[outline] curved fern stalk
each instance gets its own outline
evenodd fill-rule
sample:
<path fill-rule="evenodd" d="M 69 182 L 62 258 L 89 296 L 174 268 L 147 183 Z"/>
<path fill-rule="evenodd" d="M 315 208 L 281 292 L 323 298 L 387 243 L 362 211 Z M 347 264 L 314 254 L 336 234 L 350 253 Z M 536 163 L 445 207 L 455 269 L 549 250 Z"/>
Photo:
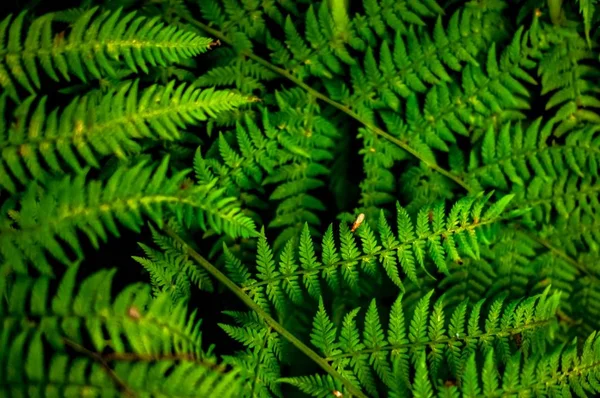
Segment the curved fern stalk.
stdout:
<path fill-rule="evenodd" d="M 15 276 L 7 291 L 0 292 L 7 300 L 0 302 L 0 318 L 5 339 L 18 330 L 32 331 L 39 327 L 38 332 L 56 349 L 64 349 L 65 340 L 72 344 L 85 345 L 91 343 L 94 352 L 111 352 L 115 354 L 129 353 L 156 359 L 170 355 L 181 355 L 192 361 L 202 361 L 206 356 L 201 347 L 200 323 L 196 319 L 195 314 L 188 314 L 186 302 L 173 302 L 167 294 L 163 294 L 154 299 L 150 296 L 150 286 L 143 284 L 133 284 L 128 286 L 113 299 L 111 295 L 111 287 L 117 269 L 107 269 L 96 272 L 78 284 L 77 279 L 78 266 L 72 266 L 63 276 L 56 291 L 51 293 L 52 280 L 48 277 L 33 279 L 20 275 Z M 24 324 L 26 318 L 32 323 Z M 14 347 L 6 352 L 19 349 Z"/>
<path fill-rule="evenodd" d="M 257 253 L 257 274 L 253 273 L 224 247 L 227 270 L 232 280 L 257 303 L 267 310 L 270 300 L 277 310 L 283 308 L 287 299 L 295 303 L 303 302 L 305 289 L 312 298 L 319 299 L 322 294 L 321 278 L 325 280 L 336 293 L 348 287 L 353 294 L 360 294 L 358 283 L 361 273 L 374 276 L 383 273 L 376 265 L 380 264 L 390 280 L 402 290 L 404 286 L 400 274 L 400 267 L 410 280 L 417 283 L 416 264 L 425 270 L 425 259 L 431 258 L 440 272 L 448 273 L 446 259 L 460 261 L 461 254 L 478 258 L 479 252 L 480 228 L 499 221 L 501 212 L 511 199 L 510 194 L 490 207 L 483 214 L 483 208 L 490 196 L 480 196 L 463 198 L 453 206 L 447 217 L 442 203 L 432 209 L 424 208 L 419 212 L 415 226 L 405 210 L 398 205 L 398 231 L 395 235 L 382 213 L 379 218 L 377 228 L 379 239 L 366 221 L 355 232 L 360 236 L 361 246 L 357 245 L 354 235 L 345 223 L 340 225 L 339 245 L 334 238 L 333 226 L 329 227 L 323 238 L 321 257 L 317 257 L 313 240 L 306 224 L 302 232 L 299 244 L 293 241 L 288 242 L 278 259 L 274 259 L 272 251 L 264 234 L 259 237 Z"/>
<path fill-rule="evenodd" d="M 239 208 L 232 204 L 233 198 L 224 197 L 223 190 L 215 188 L 216 181 L 188 187 L 182 183 L 189 170 L 183 170 L 170 178 L 166 177 L 168 166 L 168 156 L 157 167 L 149 166 L 143 161 L 131 168 L 123 167 L 117 169 L 106 183 L 96 180 L 87 182 L 85 173 L 51 182 L 43 190 L 33 183 L 20 202 L 20 208 L 9 209 L 11 220 L 3 213 L 0 226 L 0 254 L 17 272 L 26 272 L 28 261 L 43 273 L 51 273 L 52 269 L 47 260 L 47 253 L 64 264 L 70 264 L 69 250 L 79 257 L 83 255 L 77 232 L 83 232 L 95 248 L 110 234 L 119 236 L 117 222 L 137 232 L 147 218 L 161 225 L 167 210 L 187 227 L 196 226 L 206 230 L 210 228 L 219 233 L 223 232 L 233 237 L 248 237 L 256 234 L 254 222 L 242 214 Z"/>
<path fill-rule="evenodd" d="M 263 307 L 262 303 L 257 303 L 244 292 L 239 286 L 203 257 L 197 252 L 185 244 L 185 242 L 179 235 L 167 227 L 166 230 L 167 234 L 179 242 L 185 247 L 187 253 L 220 282 L 224 285 L 241 300 L 252 310 L 271 328 L 297 348 L 324 370 L 342 383 L 351 394 L 360 398 L 366 398 L 366 395 L 352 383 L 334 369 L 330 367 L 326 361 L 290 332 L 272 317 L 269 314 Z"/>
<path fill-rule="evenodd" d="M 14 99 L 18 98 L 15 82 L 17 82 L 31 93 L 40 88 L 40 67 L 49 76 L 57 82 L 61 77 L 69 81 L 73 75 L 85 82 L 91 77 L 96 78 L 115 75 L 114 61 L 121 60 L 129 68 L 136 72 L 140 69 L 148 74 L 148 64 L 152 66 L 163 66 L 203 53 L 211 47 L 211 39 L 200 37 L 194 33 L 172 26 L 165 26 L 158 17 L 150 19 L 142 16 L 136 17 L 135 12 L 122 14 L 122 9 L 98 13 L 99 7 L 94 7 L 77 18 L 67 34 L 62 33 L 54 35 L 52 29 L 52 13 L 33 20 L 27 31 L 25 42 L 21 38 L 26 13 L 23 12 L 13 19 L 11 14 L 0 23 L 0 80 L 3 87 Z"/>
<path fill-rule="evenodd" d="M 250 48 L 245 48 L 241 52 L 250 59 L 255 61 L 296 84 L 304 90 L 311 96 L 324 102 L 345 113 L 375 133 L 401 148 L 411 155 L 423 162 L 428 167 L 443 175 L 468 191 L 472 191 L 470 187 L 463 181 L 452 173 L 440 166 L 426 154 L 422 154 L 420 150 L 416 149 L 389 133 L 376 126 L 372 123 L 359 115 L 346 106 L 336 101 L 305 84 L 303 81 L 282 68 L 278 67 L 262 58 L 257 56 L 250 51 Z M 186 15 L 179 15 L 186 21 L 228 44 L 234 45 L 234 39 L 230 38 L 221 32 L 210 27 Z"/>
<path fill-rule="evenodd" d="M 481 312 L 486 300 L 480 300 L 468 311 L 466 301 L 460 304 L 449 318 L 444 311 L 444 295 L 430 308 L 431 291 L 420 300 L 409 324 L 406 324 L 401 294 L 395 301 L 389 315 L 389 327 L 387 331 L 382 327 L 375 300 L 371 301 L 365 316 L 362 337 L 355 320 L 359 307 L 345 315 L 342 325 L 339 329 L 331 321 L 321 301 L 313 323 L 311 342 L 339 372 L 363 387 L 373 397 L 379 396 L 375 374 L 390 389 L 399 384 L 409 385 L 410 364 L 418 364 L 422 356 L 427 356 L 428 370 L 434 380 L 441 378 L 459 378 L 468 370 L 468 359 L 478 351 L 487 352 L 494 349 L 499 352 L 502 363 L 508 362 L 514 349 L 513 336 L 522 335 L 522 352 L 526 355 L 532 352 L 543 352 L 549 338 L 556 329 L 555 313 L 559 303 L 560 294 L 548 295 L 548 288 L 543 294 L 504 304 L 504 298 L 493 300 L 487 314 Z M 303 388 L 307 380 L 303 378 L 282 379 Z M 480 326 L 485 315 L 484 330 Z"/>
<path fill-rule="evenodd" d="M 169 140 L 180 139 L 180 129 L 214 118 L 219 113 L 231 110 L 253 101 L 253 99 L 228 91 L 202 90 L 172 81 L 165 86 L 154 85 L 139 91 L 139 81 L 124 84 L 117 90 L 112 90 L 98 98 L 94 94 L 75 99 L 62 110 L 56 109 L 46 113 L 47 96 L 36 102 L 36 97 L 29 97 L 15 111 L 16 124 L 7 129 L 0 128 L 0 185 L 15 193 L 17 181 L 24 185 L 31 179 L 43 179 L 47 174 L 44 170 L 48 168 L 55 173 L 63 172 L 63 161 L 70 169 L 82 172 L 81 158 L 86 166 L 100 167 L 99 158 L 112 154 L 123 159 L 132 153 L 140 152 L 140 139 Z"/>

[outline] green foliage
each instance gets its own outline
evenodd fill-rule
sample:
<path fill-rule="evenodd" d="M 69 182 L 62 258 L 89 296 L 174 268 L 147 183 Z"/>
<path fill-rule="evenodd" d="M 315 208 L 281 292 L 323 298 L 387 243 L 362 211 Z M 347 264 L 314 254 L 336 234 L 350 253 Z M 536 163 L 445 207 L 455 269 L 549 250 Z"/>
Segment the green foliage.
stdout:
<path fill-rule="evenodd" d="M 25 41 L 22 41 L 23 27 L 26 13 L 22 12 L 17 17 L 7 16 L 0 24 L 0 52 L 2 59 L 0 66 L 2 86 L 15 99 L 17 95 L 15 81 L 31 93 L 40 88 L 41 84 L 39 67 L 54 80 L 62 78 L 69 80 L 73 75 L 84 81 L 92 77 L 97 79 L 104 75 L 115 76 L 116 72 L 112 65 L 111 60 L 121 60 L 131 70 L 148 72 L 148 64 L 152 66 L 163 66 L 205 52 L 210 46 L 211 40 L 172 26 L 167 26 L 157 17 L 151 19 L 143 16 L 135 17 L 135 11 L 123 15 L 121 10 L 97 13 L 99 7 L 95 7 L 78 16 L 68 34 L 54 34 L 52 27 L 53 15 L 48 14 L 34 20 L 27 29 Z"/>
<path fill-rule="evenodd" d="M 205 229 L 212 228 L 234 237 L 241 236 L 247 237 L 254 234 L 254 223 L 242 214 L 236 206 L 231 204 L 232 198 L 223 197 L 222 190 L 214 189 L 215 182 L 187 187 L 182 182 L 188 170 L 180 171 L 171 178 L 167 177 L 168 157 L 157 167 L 149 166 L 143 161 L 134 166 L 118 168 L 105 183 L 97 180 L 87 181 L 85 172 L 74 178 L 67 177 L 53 181 L 42 187 L 32 184 L 20 202 L 20 206 L 3 215 L 1 242 L 1 252 L 7 262 L 17 271 L 24 272 L 29 262 L 41 272 L 51 273 L 46 252 L 64 264 L 68 264 L 83 256 L 79 238 L 76 232 L 82 231 L 96 248 L 110 234 L 118 236 L 118 223 L 130 229 L 139 231 L 145 217 L 161 225 L 165 210 L 171 211 L 178 220 L 188 226 L 195 224 Z M 75 260 L 68 257 L 64 244 L 76 254 Z"/>
<path fill-rule="evenodd" d="M 364 326 L 360 332 L 355 319 L 359 312 L 358 308 L 346 314 L 339 329 L 331 322 L 321 302 L 313 323 L 311 343 L 321 351 L 328 362 L 343 375 L 364 388 L 372 396 L 378 396 L 378 384 L 383 383 L 386 389 L 394 390 L 402 385 L 406 388 L 411 385 L 408 379 L 410 365 L 421 366 L 420 361 L 426 357 L 428 373 L 433 380 L 471 378 L 473 370 L 470 362 L 478 350 L 485 354 L 495 351 L 500 363 L 510 363 L 514 336 L 519 336 L 521 349 L 525 357 L 530 357 L 532 351 L 537 353 L 544 352 L 547 341 L 556 329 L 555 313 L 559 303 L 559 295 L 548 296 L 548 290 L 541 295 L 505 304 L 502 297 L 489 304 L 487 315 L 481 313 L 485 300 L 474 303 L 469 311 L 465 300 L 450 314 L 445 313 L 443 296 L 430 308 L 431 291 L 418 302 L 409 324 L 404 313 L 401 296 L 396 299 L 388 316 L 389 324 L 387 331 L 382 327 L 376 303 L 372 300 L 364 317 Z M 306 388 L 311 381 L 303 377 L 284 381 Z M 311 395 L 320 396 L 316 388 Z"/>
<path fill-rule="evenodd" d="M 598 1 L 414 0 L 222 0 L 114 1 L 84 0 L 65 10 L 57 3 L 34 0 L 19 10 L 12 3 L 0 22 L 0 396 L 283 397 L 406 397 L 595 396 L 600 394 L 600 155 Z"/>
<path fill-rule="evenodd" d="M 179 130 L 190 124 L 196 124 L 221 112 L 233 109 L 248 102 L 248 98 L 231 92 L 195 89 L 184 84 L 175 87 L 175 80 L 164 86 L 153 85 L 140 92 L 137 82 L 123 84 L 118 90 L 111 90 L 99 98 L 93 94 L 77 98 L 62 110 L 55 109 L 47 115 L 45 108 L 47 97 L 43 97 L 37 102 L 35 97 L 30 97 L 21 103 L 14 113 L 17 125 L 0 132 L 3 136 L 2 156 L 0 185 L 12 192 L 16 192 L 15 179 L 25 185 L 30 179 L 44 180 L 46 167 L 56 174 L 62 172 L 64 163 L 73 171 L 82 172 L 81 158 L 86 166 L 100 167 L 99 158 L 110 155 L 122 158 L 141 150 L 139 140 L 146 139 L 174 141 L 182 137 Z M 10 177 L 9 170 L 15 178 Z"/>
<path fill-rule="evenodd" d="M 36 279 L 20 276 L 15 277 L 8 291 L 0 291 L 7 299 L 0 307 L 3 322 L 0 337 L 0 391 L 9 396 L 15 396 L 20 394 L 50 396 L 75 394 L 100 394 L 107 396 L 120 396 L 120 383 L 127 385 L 128 392 L 136 392 L 148 397 L 157 394 L 172 395 L 221 392 L 219 396 L 235 396 L 241 388 L 238 370 L 223 373 L 224 369 L 214 362 L 214 357 L 203 350 L 200 330 L 194 314 L 189 315 L 184 301 L 173 302 L 165 293 L 152 300 L 148 285 L 142 283 L 129 285 L 111 300 L 111 288 L 116 269 L 100 271 L 86 278 L 76 290 L 77 267 L 72 267 L 66 273 L 50 300 L 51 280 L 46 277 Z M 88 340 L 92 343 L 92 350 L 102 353 L 101 356 L 83 348 Z M 45 362 L 45 351 L 51 347 L 55 353 Z M 68 352 L 69 347 L 79 354 L 75 359 Z M 115 370 L 108 374 L 103 367 L 109 367 L 109 362 Z M 50 373 L 44 370 L 49 363 Z"/>
<path fill-rule="evenodd" d="M 390 280 L 401 289 L 405 288 L 399 270 L 410 280 L 418 284 L 416 266 L 425 269 L 425 259 L 431 259 L 439 272 L 448 273 L 446 260 L 461 261 L 462 255 L 478 258 L 479 251 L 480 230 L 495 222 L 510 198 L 504 198 L 482 213 L 483 208 L 489 196 L 479 198 L 468 197 L 455 204 L 446 217 L 443 204 L 439 204 L 433 209 L 422 209 L 417 216 L 416 227 L 406 211 L 398 205 L 396 232 L 393 232 L 382 212 L 378 221 L 377 236 L 366 221 L 355 232 L 360 238 L 360 247 L 354 235 L 344 223 L 340 225 L 337 244 L 333 231 L 333 226 L 329 226 L 322 240 L 322 255 L 320 259 L 315 256 L 315 244 L 306 223 L 298 243 L 289 240 L 279 258 L 275 259 L 265 236 L 259 238 L 256 262 L 256 276 L 225 247 L 226 267 L 231 279 L 242 287 L 255 302 L 267 309 L 269 300 L 279 311 L 285 309 L 286 299 L 298 304 L 304 301 L 304 288 L 310 297 L 317 299 L 323 294 L 319 274 L 335 292 L 349 290 L 360 295 L 359 282 L 361 278 L 385 273 Z M 378 263 L 384 271 L 378 269 Z"/>
<path fill-rule="evenodd" d="M 204 269 L 198 267 L 187 255 L 183 253 L 183 247 L 171 238 L 162 235 L 153 228 L 151 228 L 153 240 L 160 250 L 154 249 L 142 243 L 138 243 L 147 257 L 132 256 L 132 258 L 143 266 L 149 274 L 154 296 L 164 293 L 170 294 L 173 301 L 184 300 L 189 299 L 192 284 L 200 289 L 211 292 L 214 290 L 213 283 Z"/>

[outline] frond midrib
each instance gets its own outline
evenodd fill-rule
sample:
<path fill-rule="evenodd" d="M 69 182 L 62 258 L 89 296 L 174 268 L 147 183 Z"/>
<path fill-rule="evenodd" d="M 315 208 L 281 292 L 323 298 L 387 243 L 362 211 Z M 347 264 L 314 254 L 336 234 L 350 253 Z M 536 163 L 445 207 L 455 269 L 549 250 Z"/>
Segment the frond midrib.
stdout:
<path fill-rule="evenodd" d="M 84 136 L 89 142 L 98 135 L 115 128 L 115 126 L 130 124 L 135 124 L 136 122 L 149 120 L 173 113 L 177 114 L 186 113 L 190 113 L 198 109 L 205 109 L 210 105 L 205 101 L 195 101 L 191 103 L 180 103 L 173 101 L 168 104 L 166 104 L 136 113 L 121 115 L 114 119 L 86 125 L 85 120 L 77 117 L 73 122 L 75 127 L 72 131 L 72 136 L 58 135 L 49 137 L 47 136 L 40 136 L 30 140 L 24 140 L 20 142 L 10 142 L 0 143 L 0 148 L 5 148 L 18 147 L 25 150 L 30 146 L 34 146 L 39 147 L 53 143 L 59 144 L 72 142 L 76 146 L 84 142 Z"/>
<path fill-rule="evenodd" d="M 42 228 L 50 227 L 51 230 L 57 230 L 57 226 L 65 222 L 68 222 L 81 216 L 99 218 L 101 213 L 112 213 L 124 207 L 133 210 L 141 207 L 155 204 L 170 203 L 183 204 L 191 207 L 198 208 L 210 213 L 217 213 L 224 219 L 234 223 L 234 218 L 230 216 L 228 212 L 223 213 L 205 205 L 201 202 L 195 201 L 189 197 L 175 195 L 161 194 L 153 194 L 141 196 L 132 196 L 128 198 L 120 198 L 101 203 L 93 207 L 89 206 L 81 206 L 60 211 L 53 220 L 46 220 L 43 226 L 37 225 L 27 226 L 23 228 L 15 229 L 4 228 L 0 230 L 0 235 L 15 235 L 33 233 Z"/>
<path fill-rule="evenodd" d="M 565 371 L 556 372 L 556 374 L 528 385 L 524 386 L 515 390 L 504 391 L 502 395 L 504 397 L 511 397 L 521 392 L 530 390 L 539 391 L 543 391 L 544 387 L 548 387 L 559 384 L 562 384 L 564 379 L 570 377 L 574 374 L 581 376 L 585 373 L 589 372 L 593 369 L 600 366 L 600 361 L 593 362 L 594 363 L 580 367 L 577 366 Z"/>
<path fill-rule="evenodd" d="M 476 336 L 471 336 L 467 335 L 463 337 L 447 337 L 447 336 L 438 340 L 434 340 L 402 344 L 393 344 L 380 347 L 366 349 L 355 351 L 348 353 L 344 353 L 324 358 L 328 361 L 332 361 L 343 358 L 359 356 L 359 355 L 373 353 L 398 350 L 405 348 L 410 348 L 441 344 L 448 344 L 457 341 L 457 342 L 464 341 L 483 340 L 490 337 L 494 338 L 498 338 L 516 335 L 525 331 L 537 329 L 547 325 L 551 322 L 551 318 L 545 320 L 532 322 L 519 327 L 515 327 L 497 331 L 494 333 L 487 333 Z"/>
<path fill-rule="evenodd" d="M 55 57 L 66 53 L 75 52 L 83 52 L 92 51 L 96 53 L 104 51 L 110 52 L 119 49 L 141 49 L 150 48 L 173 49 L 187 49 L 197 51 L 204 47 L 200 41 L 196 39 L 191 42 L 174 41 L 169 39 L 153 40 L 135 38 L 130 40 L 116 39 L 94 40 L 88 40 L 78 43 L 71 43 L 64 45 L 58 45 L 47 48 L 43 47 L 31 49 L 23 49 L 17 52 L 12 52 L 7 49 L 0 48 L 0 57 L 6 57 L 7 59 L 16 60 L 22 58 L 31 58 L 43 56 L 51 56 Z"/>

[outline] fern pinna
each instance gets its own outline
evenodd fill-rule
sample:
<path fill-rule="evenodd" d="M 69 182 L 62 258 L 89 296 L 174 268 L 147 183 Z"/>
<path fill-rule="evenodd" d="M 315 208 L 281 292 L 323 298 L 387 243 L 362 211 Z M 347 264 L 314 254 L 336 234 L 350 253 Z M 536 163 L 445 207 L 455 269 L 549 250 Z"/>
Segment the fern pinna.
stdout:
<path fill-rule="evenodd" d="M 64 9 L 58 2 L 8 3 L 9 13 L 0 16 L 0 396 L 263 397 L 406 397 L 595 396 L 600 394 L 600 233 L 599 3 L 595 0 L 546 1 L 466 0 L 279 0 L 117 1 L 81 0 Z"/>

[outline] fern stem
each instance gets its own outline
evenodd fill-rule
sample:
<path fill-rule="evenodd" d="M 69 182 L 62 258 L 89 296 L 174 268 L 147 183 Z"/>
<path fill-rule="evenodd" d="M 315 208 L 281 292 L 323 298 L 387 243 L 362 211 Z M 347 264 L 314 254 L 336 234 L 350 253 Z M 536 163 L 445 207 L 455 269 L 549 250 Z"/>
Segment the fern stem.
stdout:
<path fill-rule="evenodd" d="M 205 360 L 198 359 L 198 358 L 191 354 L 173 354 L 147 355 L 135 353 L 110 353 L 101 356 L 107 362 L 116 361 L 120 361 L 124 362 L 129 361 L 140 361 L 144 362 L 159 361 L 174 361 L 191 362 L 197 365 L 216 372 L 224 374 L 225 372 L 225 367 L 220 364 L 211 363 Z"/>
<path fill-rule="evenodd" d="M 424 158 L 413 148 L 406 143 L 380 128 L 364 120 L 356 113 L 346 106 L 315 90 L 294 76 L 284 69 L 276 66 L 264 59 L 248 51 L 243 51 L 242 54 L 292 82 L 303 89 L 312 96 L 321 100 L 343 112 L 363 125 L 368 129 L 398 146 L 425 164 L 432 169 L 453 181 L 468 192 L 472 192 L 473 189 L 461 178 L 440 166 Z M 223 42 L 232 45 L 232 41 L 223 33 L 204 24 L 187 15 L 180 15 L 183 19 Z"/>
<path fill-rule="evenodd" d="M 134 196 L 126 198 L 118 198 L 108 202 L 98 203 L 93 206 L 80 206 L 61 210 L 61 212 L 51 219 L 47 220 L 44 224 L 30 224 L 17 229 L 9 227 L 0 228 L 0 237 L 5 236 L 18 236 L 27 233 L 34 233 L 45 227 L 51 230 L 57 230 L 57 226 L 75 220 L 96 215 L 112 214 L 117 211 L 124 208 L 129 209 L 146 209 L 152 205 L 173 204 L 183 205 L 206 210 L 202 202 L 199 202 L 187 197 L 175 194 L 170 195 L 166 194 L 157 194 L 143 195 L 139 196 Z"/>
<path fill-rule="evenodd" d="M 311 359 L 329 374 L 342 382 L 352 396 L 363 398 L 367 398 L 367 396 L 353 384 L 330 366 L 328 362 L 309 347 L 288 331 L 250 298 L 246 293 L 224 274 L 185 242 L 176 232 L 166 225 L 162 228 L 169 236 L 180 244 L 189 256 L 193 259 L 220 282 L 224 285 L 239 298 L 271 327 L 292 344 Z"/>
<path fill-rule="evenodd" d="M 123 392 L 126 395 L 124 396 L 133 397 L 137 396 L 134 393 L 124 381 L 120 379 L 116 372 L 112 369 L 104 358 L 99 354 L 90 350 L 75 342 L 66 338 L 62 338 L 63 342 L 68 346 L 81 353 L 89 357 L 100 364 L 104 368 L 108 375 Z"/>

